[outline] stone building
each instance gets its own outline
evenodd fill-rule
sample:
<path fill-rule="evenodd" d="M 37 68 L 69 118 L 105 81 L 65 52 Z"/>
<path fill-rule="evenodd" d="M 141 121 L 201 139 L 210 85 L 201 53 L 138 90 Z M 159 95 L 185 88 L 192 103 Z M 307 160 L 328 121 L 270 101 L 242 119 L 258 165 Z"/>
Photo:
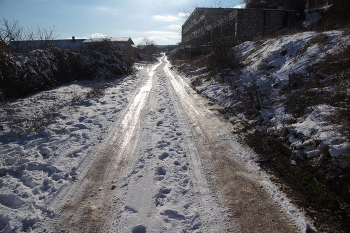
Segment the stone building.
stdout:
<path fill-rule="evenodd" d="M 43 49 L 52 46 L 70 49 L 78 49 L 85 45 L 90 43 L 102 41 L 102 38 L 98 39 L 76 39 L 73 35 L 72 39 L 47 40 L 39 40 L 17 41 L 11 41 L 8 46 L 11 51 L 18 52 L 28 52 L 35 49 Z M 106 38 L 114 43 L 121 52 L 134 56 L 134 43 L 130 37 L 121 37 L 117 38 Z"/>
<path fill-rule="evenodd" d="M 268 34 L 285 27 L 291 27 L 295 24 L 296 16 L 296 12 L 291 10 L 258 9 L 246 9 L 224 8 L 196 8 L 186 21 L 182 26 L 182 40 L 180 48 L 182 52 L 191 56 L 201 54 L 205 48 L 217 39 L 230 38 L 239 42 L 251 40 Z"/>

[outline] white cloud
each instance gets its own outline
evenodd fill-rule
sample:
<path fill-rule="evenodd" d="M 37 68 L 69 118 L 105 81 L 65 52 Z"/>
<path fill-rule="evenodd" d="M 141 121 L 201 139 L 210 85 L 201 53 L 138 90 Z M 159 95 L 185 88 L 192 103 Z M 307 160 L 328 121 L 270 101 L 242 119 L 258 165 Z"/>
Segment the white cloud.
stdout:
<path fill-rule="evenodd" d="M 189 17 L 191 14 L 190 13 L 180 12 L 178 15 L 178 17 Z"/>
<path fill-rule="evenodd" d="M 145 38 L 134 38 L 132 39 L 135 45 L 137 45 Z"/>
<path fill-rule="evenodd" d="M 154 15 L 153 18 L 157 20 L 168 22 L 171 22 L 183 20 L 183 19 L 188 17 L 190 14 L 182 12 L 179 12 L 177 16 L 171 15 Z"/>
<path fill-rule="evenodd" d="M 181 30 L 182 26 L 183 25 L 179 25 L 173 24 L 174 25 L 169 25 L 167 28 L 175 30 Z"/>
<path fill-rule="evenodd" d="M 181 39 L 181 35 L 162 35 L 162 37 L 167 38 L 180 39 Z"/>
<path fill-rule="evenodd" d="M 145 38 L 147 38 L 152 41 L 154 41 L 159 45 L 172 44 L 176 44 L 176 43 L 181 41 L 181 37 L 176 37 L 176 35 L 170 36 L 172 35 L 150 35 Z M 144 38 L 137 38 L 132 40 L 136 43 L 134 44 L 137 45 L 142 42 Z"/>
<path fill-rule="evenodd" d="M 109 10 L 109 8 L 102 6 L 96 7 L 97 10 L 101 10 L 105 11 Z"/>
<path fill-rule="evenodd" d="M 116 8 L 112 8 L 103 6 L 98 6 L 100 7 L 95 7 L 96 10 L 103 11 L 104 13 L 108 13 L 115 14 L 120 13 L 120 10 Z"/>
<path fill-rule="evenodd" d="M 162 44 L 177 44 L 175 43 L 180 42 L 179 38 L 175 37 L 171 37 L 159 36 L 152 36 L 148 37 L 148 38 L 153 41 L 157 41 L 157 44 L 161 45 Z M 177 40 L 174 40 L 175 39 Z"/>
<path fill-rule="evenodd" d="M 162 43 L 165 43 L 167 41 L 179 41 L 181 40 L 181 36 L 180 33 L 175 32 L 171 31 L 150 31 L 146 32 L 148 34 L 147 38 L 148 38 L 155 41 L 162 41 Z"/>
<path fill-rule="evenodd" d="M 154 18 L 154 19 L 162 21 L 171 22 L 180 20 L 180 18 L 176 16 L 168 15 L 156 15 L 152 17 Z"/>
<path fill-rule="evenodd" d="M 232 8 L 245 8 L 246 6 L 245 2 L 244 4 L 237 5 Z"/>
<path fill-rule="evenodd" d="M 181 36 L 179 33 L 168 31 L 149 31 L 144 33 L 148 36 L 144 36 L 152 41 L 155 41 L 157 45 L 175 44 L 181 41 Z M 140 43 L 144 38 L 135 38 L 137 39 L 133 39 L 133 40 L 136 45 Z"/>
<path fill-rule="evenodd" d="M 149 31 L 145 33 L 150 34 L 161 35 L 167 37 L 179 37 L 180 35 L 179 33 L 171 31 Z"/>
<path fill-rule="evenodd" d="M 90 34 L 89 33 L 88 38 L 109 38 L 112 36 L 102 34 L 100 33 L 92 33 L 94 34 Z"/>

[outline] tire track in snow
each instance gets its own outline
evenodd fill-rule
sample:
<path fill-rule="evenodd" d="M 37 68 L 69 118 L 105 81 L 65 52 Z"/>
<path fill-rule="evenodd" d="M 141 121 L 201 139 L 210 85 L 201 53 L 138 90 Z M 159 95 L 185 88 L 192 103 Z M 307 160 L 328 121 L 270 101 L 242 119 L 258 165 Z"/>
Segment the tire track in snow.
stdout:
<path fill-rule="evenodd" d="M 188 86 L 184 85 L 183 81 L 171 73 L 165 57 L 164 58 L 148 72 L 146 84 L 135 97 L 118 122 L 115 130 L 106 145 L 97 156 L 91 167 L 70 191 L 66 200 L 70 199 L 63 208 L 55 229 L 62 232 L 216 232 L 297 232 L 295 228 L 271 199 L 270 195 L 262 188 L 263 178 L 257 174 L 245 170 L 241 164 L 233 162 L 232 157 L 239 157 L 248 153 L 228 136 L 227 142 L 220 137 L 229 134 L 228 130 L 219 128 L 224 126 L 217 120 L 211 119 L 213 113 L 204 110 L 193 94 Z M 231 214 L 229 223 L 227 216 Z"/>
<path fill-rule="evenodd" d="M 276 200 L 281 196 L 273 185 L 264 174 L 259 173 L 256 167 L 253 167 L 244 160 L 248 158 L 250 152 L 235 141 L 226 125 L 221 122 L 210 112 L 203 107 L 202 101 L 180 77 L 178 77 L 171 72 L 168 64 L 164 69 L 183 107 L 188 110 L 186 115 L 194 137 L 195 145 L 198 150 L 208 182 L 219 198 L 223 199 L 226 207 L 229 208 L 231 215 L 231 223 L 235 230 L 241 232 L 296 232 L 305 231 L 307 224 L 302 216 L 301 217 L 292 205 L 286 200 Z M 272 197 L 274 194 L 276 198 L 273 201 Z M 278 205 L 275 201 L 281 201 Z"/>
<path fill-rule="evenodd" d="M 109 232 L 225 232 L 225 214 L 223 209 L 215 205 L 215 201 L 211 196 L 206 184 L 204 176 L 197 176 L 201 167 L 193 163 L 192 158 L 194 151 L 192 139 L 189 135 L 188 127 L 181 122 L 186 120 L 183 116 L 183 110 L 179 109 L 176 98 L 171 92 L 163 67 L 165 65 L 163 56 L 162 65 L 155 72 L 153 87 L 149 96 L 148 102 L 142 114 L 141 133 L 137 149 L 132 157 L 127 173 L 120 185 L 122 192 L 118 199 L 118 206 L 115 219 L 111 225 Z M 206 188 L 207 192 L 203 192 Z"/>
<path fill-rule="evenodd" d="M 66 232 L 102 232 L 106 223 L 110 220 L 112 211 L 115 204 L 114 196 L 116 191 L 116 183 L 122 173 L 128 162 L 128 157 L 135 149 L 134 145 L 137 141 L 137 136 L 140 113 L 145 104 L 153 82 L 153 73 L 159 64 L 156 64 L 148 73 L 148 78 L 129 105 L 124 111 L 121 118 L 116 122 L 116 126 L 107 142 L 97 155 L 92 165 L 72 187 L 67 191 L 63 201 L 65 203 L 57 217 L 54 220 L 53 226 L 55 231 Z"/>

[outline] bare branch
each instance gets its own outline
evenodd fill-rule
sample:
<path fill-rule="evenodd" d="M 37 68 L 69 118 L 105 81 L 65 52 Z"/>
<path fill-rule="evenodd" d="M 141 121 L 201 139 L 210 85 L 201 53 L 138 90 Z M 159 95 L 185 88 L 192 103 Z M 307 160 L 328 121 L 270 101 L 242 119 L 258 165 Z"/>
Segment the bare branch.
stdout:
<path fill-rule="evenodd" d="M 54 26 L 47 29 L 40 26 L 24 28 L 19 24 L 18 20 L 10 20 L 4 17 L 0 19 L 0 41 L 8 45 L 11 41 L 11 50 L 19 52 L 26 52 L 34 49 L 46 47 L 50 42 L 50 41 L 58 37 L 57 31 Z M 25 43 L 27 44 L 19 43 L 22 41 L 32 41 L 32 43 Z"/>
<path fill-rule="evenodd" d="M 12 40 L 16 40 L 16 38 L 19 38 L 23 30 L 23 29 L 19 24 L 18 20 L 13 20 L 11 21 L 6 18 L 2 18 L 0 22 L 0 40 L 6 43 L 7 44 Z"/>

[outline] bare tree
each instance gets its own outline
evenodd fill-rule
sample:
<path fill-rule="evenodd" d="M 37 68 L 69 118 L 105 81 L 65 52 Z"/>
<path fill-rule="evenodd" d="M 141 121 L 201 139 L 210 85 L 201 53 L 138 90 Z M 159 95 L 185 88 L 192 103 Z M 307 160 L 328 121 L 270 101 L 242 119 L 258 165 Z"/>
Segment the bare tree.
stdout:
<path fill-rule="evenodd" d="M 47 29 L 40 26 L 24 28 L 19 24 L 18 20 L 13 20 L 15 19 L 10 20 L 6 18 L 0 18 L 0 39 L 1 43 L 8 45 L 11 43 L 11 50 L 18 52 L 26 52 L 37 48 L 41 48 L 45 47 L 54 39 L 58 37 L 57 30 L 56 32 L 55 25 Z M 20 43 L 24 41 L 27 41 L 27 43 Z"/>
<path fill-rule="evenodd" d="M 141 52 L 145 57 L 146 55 L 146 60 L 154 60 L 154 58 L 153 56 L 157 51 L 156 43 L 148 38 L 144 38 L 138 45 L 138 47 Z"/>
<path fill-rule="evenodd" d="M 146 37 L 147 38 L 145 38 L 140 42 L 138 46 L 144 46 L 153 45 L 151 44 L 155 45 L 156 43 L 152 40 L 150 40 L 150 39 Z"/>
<path fill-rule="evenodd" d="M 0 22 L 1 23 L 0 32 L 0 41 L 7 44 L 11 41 L 22 37 L 23 29 L 19 24 L 18 20 L 13 20 L 11 21 L 6 18 L 2 18 Z"/>

